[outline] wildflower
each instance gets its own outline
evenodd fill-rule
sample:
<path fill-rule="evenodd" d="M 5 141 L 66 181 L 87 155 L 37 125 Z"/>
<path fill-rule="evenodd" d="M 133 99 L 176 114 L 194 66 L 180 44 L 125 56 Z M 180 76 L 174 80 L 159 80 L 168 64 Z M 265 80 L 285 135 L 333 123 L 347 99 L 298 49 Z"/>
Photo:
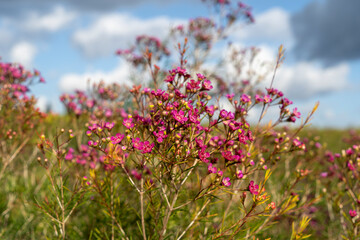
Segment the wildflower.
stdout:
<path fill-rule="evenodd" d="M 205 110 L 210 116 L 214 116 L 213 115 L 215 111 L 215 109 L 214 105 L 210 105 L 212 106 L 207 106 L 206 105 Z"/>
<path fill-rule="evenodd" d="M 115 125 L 115 123 L 112 123 L 106 122 L 104 127 L 109 130 L 111 130 Z"/>
<path fill-rule="evenodd" d="M 121 142 L 124 137 L 124 135 L 119 133 L 117 133 L 116 136 L 112 136 L 111 139 L 112 144 L 117 144 Z"/>
<path fill-rule="evenodd" d="M 223 177 L 222 184 L 224 186 L 229 187 L 231 185 L 230 178 L 228 177 L 224 178 Z"/>
<path fill-rule="evenodd" d="M 92 108 L 94 106 L 95 102 L 94 100 L 88 100 L 86 101 L 86 105 L 88 108 Z"/>
<path fill-rule="evenodd" d="M 325 156 L 327 160 L 327 161 L 332 162 L 334 162 L 335 157 L 334 156 L 331 152 L 327 152 L 326 151 Z"/>
<path fill-rule="evenodd" d="M 236 131 L 236 130 L 240 129 L 240 128 L 242 124 L 233 120 L 228 124 L 228 125 L 232 131 Z"/>
<path fill-rule="evenodd" d="M 208 172 L 211 173 L 217 173 L 217 169 L 215 166 L 214 168 L 211 162 L 208 166 Z"/>
<path fill-rule="evenodd" d="M 351 160 L 347 162 L 347 166 L 350 171 L 354 171 L 355 169 L 355 167 L 352 161 Z"/>
<path fill-rule="evenodd" d="M 244 103 L 250 103 L 251 101 L 251 96 L 244 94 L 243 93 L 240 99 L 241 102 Z"/>
<path fill-rule="evenodd" d="M 208 158 L 210 157 L 210 153 L 206 152 L 205 153 L 205 148 L 202 148 L 201 151 L 199 151 L 198 155 L 201 161 L 206 162 L 206 163 L 210 161 L 206 158 Z"/>
<path fill-rule="evenodd" d="M 158 132 L 154 131 L 153 133 L 157 138 L 157 142 L 161 143 L 162 141 L 163 143 L 163 139 L 167 137 L 166 132 L 164 131 L 160 131 Z"/>
<path fill-rule="evenodd" d="M 134 119 L 130 118 L 127 118 L 129 119 L 125 119 L 123 120 L 123 124 L 126 128 L 130 129 L 134 127 L 134 123 L 131 121 Z"/>
<path fill-rule="evenodd" d="M 224 151 L 221 153 L 224 158 L 229 161 L 231 161 L 235 158 L 234 157 L 231 152 L 232 151 Z"/>
<path fill-rule="evenodd" d="M 220 117 L 224 119 L 227 117 L 228 113 L 225 109 L 222 109 L 220 112 Z"/>
<path fill-rule="evenodd" d="M 198 79 L 199 80 L 201 81 L 205 79 L 205 76 L 199 73 L 196 74 Z"/>
<path fill-rule="evenodd" d="M 298 139 L 294 139 L 293 141 L 293 145 L 296 147 L 300 147 L 303 143 Z"/>
<path fill-rule="evenodd" d="M 98 127 L 98 125 L 97 124 L 94 124 L 90 126 L 87 128 L 91 131 L 92 131 L 96 130 Z"/>
<path fill-rule="evenodd" d="M 315 147 L 319 149 L 320 148 L 322 147 L 321 143 L 317 142 L 315 143 Z"/>
<path fill-rule="evenodd" d="M 105 111 L 105 116 L 108 118 L 112 116 L 112 111 L 108 109 Z"/>
<path fill-rule="evenodd" d="M 192 111 L 190 112 L 189 113 L 189 119 L 192 123 L 199 124 L 200 122 L 199 116 L 198 116 L 196 112 Z M 195 110 L 197 110 L 196 108 Z"/>
<path fill-rule="evenodd" d="M 281 106 L 282 109 L 292 104 L 293 102 L 286 98 L 282 98 L 282 101 L 281 99 L 280 104 L 282 104 L 282 108 Z"/>
<path fill-rule="evenodd" d="M 142 176 L 141 172 L 140 174 L 136 169 L 132 169 L 134 170 L 131 170 L 130 174 L 131 172 L 131 176 L 132 174 L 137 180 L 141 180 Z"/>
<path fill-rule="evenodd" d="M 183 94 L 177 89 L 175 89 L 175 95 L 180 98 L 186 98 L 187 96 Z"/>
<path fill-rule="evenodd" d="M 241 170 L 237 170 L 236 173 L 237 178 L 242 179 L 244 176 L 242 171 Z"/>
<path fill-rule="evenodd" d="M 352 217 L 356 217 L 357 215 L 357 214 L 356 210 L 349 210 L 349 215 Z"/>
<path fill-rule="evenodd" d="M 272 97 L 271 99 L 270 95 L 266 95 L 266 97 L 265 95 L 263 99 L 264 103 L 271 103 L 272 101 Z"/>
<path fill-rule="evenodd" d="M 353 154 L 355 152 L 350 148 L 348 148 L 345 152 L 347 156 L 349 156 Z"/>
<path fill-rule="evenodd" d="M 135 149 L 142 150 L 143 148 L 143 143 L 139 140 L 141 139 L 137 138 L 132 140 L 133 144 L 133 146 Z"/>
<path fill-rule="evenodd" d="M 297 111 L 297 108 L 294 108 L 293 111 L 292 116 L 293 114 L 296 118 L 300 118 L 301 114 L 301 113 Z"/>
<path fill-rule="evenodd" d="M 74 153 L 74 149 L 73 148 L 69 148 L 68 152 L 65 157 L 66 160 L 72 160 L 74 158 L 73 153 Z"/>
<path fill-rule="evenodd" d="M 274 202 L 270 202 L 272 203 L 268 204 L 268 208 L 275 209 L 276 207 Z"/>
<path fill-rule="evenodd" d="M 231 101 L 232 101 L 234 96 L 236 95 L 233 93 L 231 94 L 227 94 L 226 96 L 230 102 Z"/>
<path fill-rule="evenodd" d="M 186 85 L 186 89 L 190 91 L 190 92 L 195 91 L 195 93 L 197 89 L 200 89 L 200 81 L 196 81 L 193 79 L 191 79 L 190 82 L 189 81 Z"/>
<path fill-rule="evenodd" d="M 251 193 L 255 195 L 256 195 L 260 192 L 258 192 L 259 187 L 258 185 L 254 185 L 254 181 L 250 181 L 248 188 L 250 192 Z"/>
<path fill-rule="evenodd" d="M 202 82 L 202 90 L 207 90 L 207 91 L 212 89 L 214 87 L 211 85 L 211 81 L 206 79 Z"/>
<path fill-rule="evenodd" d="M 257 94 L 255 96 L 255 102 L 257 103 L 265 101 L 264 100 L 262 97 Z"/>
<path fill-rule="evenodd" d="M 154 146 L 154 143 L 150 144 L 148 141 L 144 141 L 146 142 L 143 142 L 142 151 L 140 152 L 144 154 L 146 153 L 150 153 L 152 150 Z"/>
<path fill-rule="evenodd" d="M 175 110 L 174 110 L 170 113 L 172 113 L 174 119 L 179 122 L 183 124 L 188 120 L 188 118 L 184 116 L 184 113 L 181 109 L 179 112 Z"/>
<path fill-rule="evenodd" d="M 328 176 L 328 172 L 322 172 L 320 175 L 321 177 L 326 178 Z"/>

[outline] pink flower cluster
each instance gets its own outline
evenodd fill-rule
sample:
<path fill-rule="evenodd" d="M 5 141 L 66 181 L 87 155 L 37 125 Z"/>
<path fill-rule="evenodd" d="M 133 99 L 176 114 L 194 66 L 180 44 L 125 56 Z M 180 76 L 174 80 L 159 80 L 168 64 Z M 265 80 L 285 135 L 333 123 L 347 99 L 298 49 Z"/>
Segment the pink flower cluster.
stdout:
<path fill-rule="evenodd" d="M 149 141 L 147 141 L 141 142 L 139 138 L 135 138 L 137 139 L 133 139 L 133 147 L 136 149 L 142 151 L 140 152 L 144 154 L 147 153 L 151 153 L 152 150 L 154 146 L 154 143 L 151 143 L 150 145 Z"/>

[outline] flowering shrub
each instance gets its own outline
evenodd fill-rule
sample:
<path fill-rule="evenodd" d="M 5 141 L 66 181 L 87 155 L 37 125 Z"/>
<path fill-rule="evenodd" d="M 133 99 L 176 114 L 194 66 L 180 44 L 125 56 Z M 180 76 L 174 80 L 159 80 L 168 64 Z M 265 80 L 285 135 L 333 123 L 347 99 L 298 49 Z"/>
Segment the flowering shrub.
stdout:
<path fill-rule="evenodd" d="M 40 122 L 46 115 L 38 110 L 35 106 L 36 100 L 33 96 L 28 96 L 29 89 L 30 85 L 36 81 L 41 83 L 45 82 L 38 71 L 30 72 L 20 65 L 9 63 L 0 62 L 0 128 L 1 144 L 0 157 L 2 160 L 1 164 L 0 181 L 4 175 L 7 168 L 29 141 L 32 134 L 34 134 Z"/>
<path fill-rule="evenodd" d="M 16 237 L 11 233 L 16 232 L 21 238 L 20 230 L 15 227 L 12 223 L 24 224 L 30 216 L 30 211 L 24 203 L 27 196 L 20 194 L 29 184 L 28 174 L 31 162 L 36 154 L 36 141 L 33 136 L 39 134 L 40 129 L 46 114 L 43 113 L 35 106 L 37 99 L 29 94 L 31 85 L 45 82 L 43 78 L 37 70 L 29 71 L 19 64 L 1 62 L 0 63 L 0 183 L 2 186 L 0 194 L 0 210 L 1 214 L 0 219 L 0 236 Z"/>
<path fill-rule="evenodd" d="M 289 109 L 292 102 L 285 97 L 282 92 L 272 87 L 272 82 L 268 89 L 252 91 L 246 90 L 247 82 L 239 86 L 239 94 L 235 94 L 220 77 L 214 77 L 215 81 L 199 72 L 207 55 L 216 41 L 225 37 L 225 30 L 231 26 L 241 13 L 253 22 L 249 7 L 239 4 L 234 10 L 228 1 L 214 1 L 215 7 L 226 8 L 229 14 L 217 24 L 208 18 L 198 18 L 190 21 L 187 27 L 179 26 L 172 30 L 172 38 L 185 38 L 183 44 L 178 43 L 179 65 L 168 71 L 156 65 L 164 57 L 168 57 L 170 53 L 165 44 L 155 37 L 139 36 L 136 40 L 136 45 L 127 50 L 118 50 L 117 54 L 124 57 L 140 72 L 149 69 L 151 82 L 149 88 L 137 84 L 129 91 L 132 101 L 126 101 L 128 95 L 117 85 L 106 86 L 102 83 L 94 86 L 89 94 L 77 91 L 75 95 L 63 95 L 61 99 L 71 116 L 76 116 L 75 124 L 76 130 L 71 132 L 68 140 L 60 144 L 60 134 L 55 139 L 55 145 L 43 138 L 39 145 L 50 151 L 38 160 L 47 171 L 52 187 L 59 190 L 50 204 L 46 201 L 38 205 L 50 218 L 62 238 L 66 237 L 66 224 L 86 192 L 94 193 L 90 198 L 107 212 L 109 225 L 98 223 L 96 228 L 111 232 L 112 239 L 117 236 L 127 239 L 131 237 L 147 239 L 181 238 L 191 236 L 195 238 L 234 238 L 249 237 L 261 234 L 279 217 L 287 218 L 289 213 L 302 218 L 299 228 L 294 227 L 293 234 L 300 240 L 309 218 L 302 216 L 301 209 L 312 204 L 302 200 L 312 198 L 295 192 L 296 185 L 307 176 L 308 170 L 297 168 L 292 178 L 292 184 L 282 190 L 282 197 L 274 196 L 265 190 L 272 173 L 281 160 L 278 155 L 303 149 L 305 145 L 295 136 L 278 136 L 274 128 L 283 122 L 294 122 L 301 116 L 297 108 Z M 80 188 L 74 185 L 67 198 L 64 189 L 69 189 L 62 180 L 64 168 L 71 168 L 74 164 L 82 167 L 74 169 L 75 175 L 83 179 L 84 185 Z M 278 119 L 266 129 L 260 124 L 269 108 L 280 108 Z M 257 125 L 251 127 L 248 121 L 248 112 L 256 108 L 262 109 Z M 217 100 L 224 95 L 232 109 L 223 109 Z M 276 70 L 283 59 L 283 51 L 280 47 Z M 48 153 L 55 152 L 54 163 L 48 163 Z M 299 129 L 306 125 L 316 109 L 314 108 Z M 73 137 L 77 140 L 74 146 L 64 148 Z M 57 170 L 60 177 L 58 184 L 52 179 Z M 58 206 L 56 212 L 49 212 L 51 204 Z M 86 130 L 78 127 L 86 121 Z M 67 199 L 72 207 L 65 208 Z M 194 52 L 189 50 L 188 45 L 194 46 Z M 86 131 L 87 140 L 81 133 Z M 74 204 L 71 199 L 79 199 Z M 137 222 L 138 228 L 132 223 Z"/>
<path fill-rule="evenodd" d="M 323 166 L 315 169 L 314 168 L 318 183 L 321 188 L 321 196 L 322 194 L 325 202 L 325 211 L 327 212 L 328 218 L 336 223 L 340 222 L 342 224 L 332 224 L 326 229 L 329 235 L 332 235 L 335 229 L 340 232 L 342 237 L 346 239 L 355 239 L 359 237 L 359 221 L 358 216 L 360 199 L 358 186 L 359 176 L 358 164 L 360 155 L 359 148 L 358 133 L 352 131 L 349 138 L 344 139 L 343 149 L 331 151 L 319 142 L 319 138 L 312 138 L 309 144 L 309 155 Z"/>
<path fill-rule="evenodd" d="M 114 226 L 124 238 L 141 234 L 143 238 L 149 237 L 162 239 L 169 236 L 183 238 L 192 229 L 191 236 L 219 238 L 244 235 L 243 229 L 251 221 L 260 221 L 260 227 L 252 229 L 253 234 L 258 234 L 274 219 L 290 211 L 296 213 L 305 203 L 296 204 L 299 200 L 299 195 L 285 195 L 278 203 L 270 202 L 271 195 L 265 191 L 265 185 L 271 174 L 270 168 L 274 165 L 273 158 L 282 152 L 304 149 L 304 144 L 296 138 L 279 137 L 267 144 L 274 147 L 272 152 L 260 146 L 268 134 L 274 135 L 274 127 L 283 122 L 295 122 L 300 115 L 296 108 L 289 110 L 290 101 L 278 90 L 271 88 L 254 96 L 243 94 L 236 99 L 234 94 L 228 94 L 227 98 L 235 111 L 230 111 L 219 107 L 208 93 L 213 89 L 212 82 L 199 72 L 195 78 L 181 66 L 170 70 L 164 80 L 166 89 L 135 86 L 130 90 L 133 100 L 132 108 L 127 112 L 122 108 L 122 113 L 115 121 L 110 122 L 105 118 L 93 118 L 87 125 L 87 145 L 79 145 L 79 153 L 75 152 L 74 148 L 69 148 L 63 156 L 63 160 L 81 165 L 86 165 L 90 172 L 85 178 L 89 189 L 98 194 L 100 204 L 106 207 Z M 130 205 L 137 212 L 141 226 L 141 231 L 134 229 L 116 216 L 113 202 L 114 188 L 113 184 L 126 178 L 130 185 L 126 187 L 135 191 L 132 199 L 119 199 L 121 204 Z M 258 105 L 263 109 L 259 123 L 269 107 L 279 106 L 279 117 L 269 129 L 262 129 L 259 125 L 252 129 L 246 119 L 249 111 Z M 69 98 L 73 101 L 65 104 L 70 106 L 76 98 L 81 105 L 77 114 L 85 113 L 81 109 L 89 108 L 85 94 L 77 92 L 77 97 Z M 228 206 L 221 219 L 215 213 L 219 206 Z M 306 171 L 300 171 L 291 189 L 306 175 Z M 230 210 L 235 212 L 240 206 L 239 217 L 228 215 Z M 204 224 L 198 223 L 199 218 L 207 219 L 212 223 Z M 182 219 L 175 227 L 169 223 L 177 219 Z M 133 204 L 133 198 L 140 198 L 139 205 Z M 231 205 L 240 200 L 242 204 L 236 207 Z M 211 230 L 201 233 L 211 225 Z M 68 107 L 76 113 L 76 107 Z M 106 199 L 105 195 L 110 195 L 110 202 Z M 209 207 L 218 202 L 218 207 Z M 110 186 L 104 189 L 106 181 Z M 311 113 L 304 123 L 310 119 Z M 110 193 L 103 193 L 110 189 Z"/>
<path fill-rule="evenodd" d="M 134 83 L 132 87 L 102 82 L 90 85 L 88 90 L 62 95 L 60 99 L 67 111 L 61 116 L 41 113 L 35 106 L 36 98 L 28 95 L 31 84 L 44 81 L 38 71 L 30 72 L 19 65 L 0 62 L 0 182 L 4 186 L 0 191 L 0 237 L 8 239 L 34 239 L 46 237 L 53 239 L 267 239 L 305 239 L 311 236 L 316 239 L 334 238 L 359 239 L 359 138 L 359 133 L 353 130 L 340 146 L 330 147 L 318 136 L 311 135 L 316 130 L 304 130 L 319 105 L 307 115 L 301 114 L 282 91 L 274 87 L 275 75 L 284 58 L 284 49 L 280 47 L 270 83 L 267 88 L 260 88 L 258 83 L 264 80 L 268 72 L 255 73 L 252 64 L 259 50 L 253 47 L 244 50 L 230 44 L 227 55 L 211 68 L 206 67 L 216 43 L 225 40 L 239 19 L 244 19 L 249 23 L 254 22 L 250 6 L 219 0 L 204 1 L 218 16 L 213 19 L 203 17 L 192 19 L 186 24 L 171 29 L 168 39 L 162 40 L 152 36 L 140 35 L 131 48 L 115 52 L 134 67 Z M 270 110 L 278 114 L 269 121 L 265 117 Z M 176 42 L 176 50 L 169 48 Z M 250 114 L 257 120 L 250 121 Z"/>

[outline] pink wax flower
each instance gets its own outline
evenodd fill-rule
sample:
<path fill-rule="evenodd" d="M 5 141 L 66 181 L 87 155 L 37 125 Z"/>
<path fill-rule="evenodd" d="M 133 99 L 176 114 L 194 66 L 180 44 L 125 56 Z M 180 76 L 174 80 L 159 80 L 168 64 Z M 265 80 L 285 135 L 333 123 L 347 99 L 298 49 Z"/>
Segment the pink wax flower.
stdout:
<path fill-rule="evenodd" d="M 202 82 L 202 89 L 205 90 L 210 90 L 214 87 L 211 85 L 211 81 L 206 79 Z"/>
<path fill-rule="evenodd" d="M 357 215 L 357 214 L 356 210 L 349 210 L 349 215 L 352 217 L 356 217 Z"/>
<path fill-rule="evenodd" d="M 251 96 L 244 94 L 243 94 L 240 99 L 241 102 L 244 103 L 249 103 L 251 100 Z"/>
<path fill-rule="evenodd" d="M 212 106 L 207 106 L 205 107 L 205 111 L 211 116 L 214 114 L 215 110 L 215 109 L 214 105 L 210 105 Z"/>
<path fill-rule="evenodd" d="M 224 158 L 229 161 L 231 161 L 235 158 L 234 157 L 231 152 L 232 151 L 224 151 L 221 153 Z"/>
<path fill-rule="evenodd" d="M 193 79 L 191 79 L 190 82 L 187 82 L 186 87 L 187 90 L 191 91 L 195 90 L 196 91 L 198 89 L 200 89 L 200 81 L 196 81 Z"/>
<path fill-rule="evenodd" d="M 106 129 L 110 130 L 114 127 L 115 123 L 106 122 L 104 126 Z"/>
<path fill-rule="evenodd" d="M 146 142 L 143 142 L 143 145 L 141 153 L 145 154 L 146 153 L 150 153 L 152 150 L 154 146 L 154 143 L 150 144 L 148 141 L 144 141 Z"/>
<path fill-rule="evenodd" d="M 270 95 L 266 95 L 266 97 L 265 95 L 263 99 L 264 103 L 271 103 L 272 101 L 272 97 L 271 99 Z"/>
<path fill-rule="evenodd" d="M 205 79 L 205 76 L 199 73 L 196 74 L 198 79 L 199 80 L 201 81 Z"/>
<path fill-rule="evenodd" d="M 198 155 L 201 161 L 206 162 L 206 163 L 209 162 L 208 158 L 210 157 L 210 153 L 206 152 L 205 153 L 205 148 L 202 148 L 201 151 L 199 151 Z"/>
<path fill-rule="evenodd" d="M 293 111 L 292 116 L 293 114 L 296 118 L 300 118 L 301 117 L 301 113 L 296 109 L 298 108 L 294 108 Z"/>
<path fill-rule="evenodd" d="M 129 119 L 124 119 L 123 121 L 123 125 L 127 128 L 129 129 L 134 127 L 134 123 L 132 121 L 134 120 L 131 118 L 127 118 Z"/>
<path fill-rule="evenodd" d="M 248 188 L 251 193 L 255 195 L 258 195 L 259 191 L 258 193 L 259 186 L 258 185 L 254 185 L 254 181 L 251 181 L 249 184 Z"/>
<path fill-rule="evenodd" d="M 112 144 L 117 144 L 121 142 L 124 137 L 124 135 L 119 133 L 117 133 L 116 136 L 112 136 L 111 139 Z"/>
<path fill-rule="evenodd" d="M 74 153 L 74 149 L 73 148 L 69 148 L 68 152 L 65 157 L 66 160 L 72 160 L 74 158 L 73 153 Z"/>
<path fill-rule="evenodd" d="M 264 100 L 262 97 L 257 94 L 255 96 L 255 102 L 257 103 L 265 101 Z"/>
<path fill-rule="evenodd" d="M 227 94 L 226 96 L 230 102 L 231 101 L 232 101 L 234 96 L 236 95 L 233 93 L 231 94 Z"/>
<path fill-rule="evenodd" d="M 236 174 L 237 178 L 242 179 L 244 176 L 242 171 L 241 170 L 237 170 Z"/>
<path fill-rule="evenodd" d="M 222 185 L 228 187 L 231 185 L 230 178 L 228 177 L 224 178 L 222 180 Z"/>
<path fill-rule="evenodd" d="M 184 124 L 188 119 L 188 118 L 184 116 L 184 113 L 181 109 L 179 112 L 175 110 L 174 110 L 170 113 L 172 113 L 173 117 L 176 121 L 181 123 Z"/>
<path fill-rule="evenodd" d="M 217 169 L 215 166 L 214 168 L 211 162 L 208 166 L 208 172 L 211 173 L 217 173 Z"/>
<path fill-rule="evenodd" d="M 143 148 L 143 143 L 139 140 L 141 139 L 137 138 L 132 140 L 133 144 L 133 146 L 135 149 L 142 150 Z"/>

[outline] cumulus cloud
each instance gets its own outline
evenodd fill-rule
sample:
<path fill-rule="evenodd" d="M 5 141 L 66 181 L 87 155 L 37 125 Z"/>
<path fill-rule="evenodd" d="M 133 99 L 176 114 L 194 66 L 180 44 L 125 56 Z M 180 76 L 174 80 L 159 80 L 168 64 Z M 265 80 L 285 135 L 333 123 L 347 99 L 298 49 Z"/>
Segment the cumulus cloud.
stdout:
<path fill-rule="evenodd" d="M 311 3 L 301 11 L 292 16 L 291 22 L 296 42 L 295 47 L 295 51 L 298 57 L 308 60 L 319 60 L 329 65 L 333 65 L 341 62 L 360 58 L 360 33 L 359 29 L 360 23 L 360 16 L 359 12 L 360 6 L 360 1 L 356 0 L 339 1 L 337 0 L 327 0 L 323 1 L 316 1 Z"/>
<path fill-rule="evenodd" d="M 23 65 L 28 68 L 32 67 L 34 58 L 37 52 L 37 48 L 35 46 L 28 42 L 20 42 L 16 44 L 15 44 L 10 51 L 10 60 L 14 62 L 17 62 Z"/>
<path fill-rule="evenodd" d="M 150 19 L 141 19 L 125 14 L 111 14 L 109 15 L 105 15 L 96 20 L 92 25 L 87 28 L 76 31 L 73 36 L 73 41 L 82 51 L 87 57 L 94 58 L 92 57 L 106 56 L 115 52 L 119 48 L 125 48 L 134 42 L 136 36 L 140 34 L 146 34 L 158 37 L 160 38 L 165 37 L 169 30 L 170 26 L 181 22 L 181 20 L 177 20 L 166 17 L 158 17 Z"/>
<path fill-rule="evenodd" d="M 326 68 L 318 67 L 314 64 L 309 62 L 300 62 L 292 66 L 284 66 L 280 68 L 276 77 L 274 86 L 286 93 L 290 98 L 306 99 L 323 94 L 340 91 L 347 87 L 348 83 L 349 66 L 346 64 L 341 64 Z"/>
<path fill-rule="evenodd" d="M 48 104 L 48 100 L 47 97 L 43 96 L 39 96 L 37 100 L 36 107 L 37 107 L 41 110 L 39 111 L 45 112 L 47 109 L 49 102 Z"/>
<path fill-rule="evenodd" d="M 256 16 L 256 22 L 245 27 L 240 29 L 234 33 L 235 40 L 238 40 L 257 44 L 265 41 L 269 43 L 270 42 L 276 45 L 285 44 L 288 48 L 292 43 L 293 38 L 292 34 L 290 22 L 290 16 L 288 12 L 280 8 L 272 8 Z"/>
<path fill-rule="evenodd" d="M 64 0 L 60 1 L 69 8 L 78 10 L 84 12 L 84 11 L 99 12 L 110 11 L 120 7 L 130 7 L 137 6 L 144 3 L 149 2 L 146 0 L 106 0 L 102 1 L 98 0 Z M 10 0 L 8 1 L 1 1 L 1 6 L 0 11 L 1 15 L 12 16 L 21 16 L 27 10 L 31 9 L 35 9 L 43 13 L 49 11 L 53 6 L 55 1 L 43 0 Z M 172 2 L 176 2 L 178 0 L 152 0 L 150 4 L 168 4 Z"/>
<path fill-rule="evenodd" d="M 52 12 L 49 13 L 44 15 L 40 14 L 37 12 L 33 12 L 29 13 L 26 20 L 22 23 L 24 28 L 29 31 L 40 31 L 55 32 L 59 30 L 70 23 L 70 22 L 74 20 L 76 16 L 75 12 L 69 11 L 67 11 L 64 7 L 60 6 L 57 6 L 53 8 Z"/>
<path fill-rule="evenodd" d="M 38 10 L 34 11 L 29 9 L 20 16 L 18 17 L 13 16 L 9 17 L 3 16 L 0 17 L 0 56 L 7 59 L 19 61 L 19 59 L 28 63 L 36 52 L 34 46 L 30 47 L 28 42 L 38 42 L 44 42 L 49 34 L 54 34 L 68 25 L 77 17 L 76 13 L 59 5 L 52 8 L 48 13 L 42 14 Z M 24 53 L 29 53 L 29 56 L 25 56 Z M 21 38 L 21 44 L 17 41 Z M 19 10 L 24 9 L 23 5 Z"/>
<path fill-rule="evenodd" d="M 117 67 L 113 70 L 109 72 L 100 71 L 88 72 L 80 74 L 72 73 L 66 74 L 60 78 L 59 85 L 60 89 L 65 92 L 71 92 L 75 90 L 85 90 L 94 82 L 98 82 L 102 80 L 106 83 L 110 83 L 129 84 L 130 71 L 129 69 L 131 68 L 127 63 L 120 61 Z"/>
<path fill-rule="evenodd" d="M 290 99 L 306 99 L 318 96 L 318 95 L 339 92 L 349 86 L 348 77 L 351 68 L 346 64 L 338 64 L 338 65 L 325 68 L 313 62 L 300 62 L 289 64 L 285 61 L 281 67 L 277 71 L 274 82 L 274 86 L 285 93 Z M 250 71 L 259 76 L 263 76 L 264 80 L 260 83 L 259 87 L 262 88 L 269 87 L 275 65 L 277 50 L 267 45 L 260 45 L 258 54 L 253 58 L 249 55 L 245 56 L 242 66 L 241 64 L 242 72 L 238 79 L 248 79 Z M 229 61 L 226 66 L 226 71 L 232 75 L 237 73 L 230 63 Z M 242 49 L 242 45 L 234 45 L 233 48 Z M 227 55 L 225 55 L 225 59 L 231 59 Z M 253 59 L 252 64 L 250 64 L 250 59 Z"/>

